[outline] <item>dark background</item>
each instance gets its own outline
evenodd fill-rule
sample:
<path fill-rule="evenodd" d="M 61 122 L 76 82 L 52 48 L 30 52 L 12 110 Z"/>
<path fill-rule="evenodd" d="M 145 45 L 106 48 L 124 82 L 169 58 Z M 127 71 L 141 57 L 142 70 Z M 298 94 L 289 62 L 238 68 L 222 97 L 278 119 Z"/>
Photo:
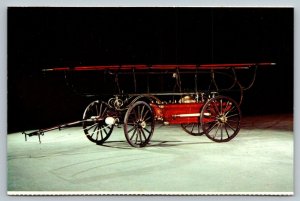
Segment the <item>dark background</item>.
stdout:
<path fill-rule="evenodd" d="M 74 120 L 79 120 L 87 104 L 94 99 L 81 96 L 75 93 L 65 83 L 63 73 L 42 74 L 41 69 L 68 66 L 95 65 L 128 64 L 196 64 L 223 63 L 274 62 L 278 64 L 273 68 L 259 69 L 256 82 L 252 89 L 245 92 L 244 101 L 241 107 L 243 115 L 281 114 L 282 113 L 293 113 L 293 8 L 287 8 L 32 8 L 10 7 L 8 11 L 8 132 L 12 132 L 54 125 Z M 87 76 L 77 74 L 85 84 L 89 82 L 92 86 L 104 84 L 97 80 L 97 71 Z M 113 90 L 113 86 L 106 83 L 104 88 Z M 76 81 L 74 85 L 81 86 Z"/>

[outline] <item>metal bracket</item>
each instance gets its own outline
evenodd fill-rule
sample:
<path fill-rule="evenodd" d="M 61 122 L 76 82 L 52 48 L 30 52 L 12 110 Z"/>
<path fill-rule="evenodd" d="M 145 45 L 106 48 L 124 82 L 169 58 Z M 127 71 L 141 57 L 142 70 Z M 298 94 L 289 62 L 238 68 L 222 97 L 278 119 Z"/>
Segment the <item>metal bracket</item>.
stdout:
<path fill-rule="evenodd" d="M 36 131 L 32 131 L 34 132 L 27 133 L 23 131 L 22 134 L 26 135 L 25 136 L 25 141 L 27 141 L 27 136 L 31 137 L 34 136 L 38 136 L 40 145 L 41 143 L 41 136 L 40 138 L 41 134 L 43 136 L 44 135 L 44 131 L 42 130 L 38 130 Z"/>

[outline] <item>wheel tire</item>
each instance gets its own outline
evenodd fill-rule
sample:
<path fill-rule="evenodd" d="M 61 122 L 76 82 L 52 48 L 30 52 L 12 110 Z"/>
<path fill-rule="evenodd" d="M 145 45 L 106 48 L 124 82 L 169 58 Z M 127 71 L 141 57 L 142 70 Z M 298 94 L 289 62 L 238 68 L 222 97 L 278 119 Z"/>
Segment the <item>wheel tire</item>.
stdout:
<path fill-rule="evenodd" d="M 86 108 L 83 115 L 83 120 L 85 120 L 83 123 L 83 129 L 86 136 L 89 140 L 99 145 L 103 144 L 110 136 L 113 130 L 114 125 L 107 125 L 105 122 L 105 118 L 109 116 L 109 107 L 106 103 L 102 101 L 97 100 L 92 102 L 91 102 Z"/>
<path fill-rule="evenodd" d="M 201 112 L 200 119 L 202 129 L 206 136 L 213 141 L 218 142 L 227 142 L 233 139 L 238 133 L 240 129 L 241 112 L 238 104 L 232 99 L 228 97 L 224 96 L 217 96 L 207 101 L 203 107 Z"/>
<path fill-rule="evenodd" d="M 127 141 L 131 146 L 136 147 L 143 147 L 147 145 L 150 141 L 153 134 L 155 125 L 155 121 L 153 113 L 151 107 L 146 102 L 142 101 L 138 101 L 129 107 L 125 115 L 124 122 L 124 133 Z"/>

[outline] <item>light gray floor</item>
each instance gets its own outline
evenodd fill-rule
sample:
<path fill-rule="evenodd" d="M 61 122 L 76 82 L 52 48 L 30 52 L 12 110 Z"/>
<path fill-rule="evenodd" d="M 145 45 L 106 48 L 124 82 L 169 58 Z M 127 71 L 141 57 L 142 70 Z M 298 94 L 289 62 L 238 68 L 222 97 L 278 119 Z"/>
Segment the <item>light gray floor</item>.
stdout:
<path fill-rule="evenodd" d="M 213 193 L 267 193 L 276 194 L 281 192 L 289 194 L 293 191 L 293 115 L 274 115 L 271 116 L 247 117 L 243 119 L 242 128 L 238 136 L 228 143 L 218 143 L 210 141 L 206 136 L 197 137 L 188 135 L 178 126 L 169 126 L 157 127 L 150 146 L 138 149 L 130 147 L 125 140 L 122 128 L 116 128 L 104 146 L 98 146 L 89 141 L 82 132 L 80 127 L 75 127 L 58 131 L 52 131 L 45 134 L 42 138 L 42 144 L 38 143 L 37 137 L 31 137 L 25 143 L 24 136 L 18 133 L 8 135 L 7 140 L 8 190 L 10 194 L 37 191 L 41 193 L 49 193 L 56 191 L 63 193 L 62 191 L 82 193 L 81 191 L 96 193 Z"/>

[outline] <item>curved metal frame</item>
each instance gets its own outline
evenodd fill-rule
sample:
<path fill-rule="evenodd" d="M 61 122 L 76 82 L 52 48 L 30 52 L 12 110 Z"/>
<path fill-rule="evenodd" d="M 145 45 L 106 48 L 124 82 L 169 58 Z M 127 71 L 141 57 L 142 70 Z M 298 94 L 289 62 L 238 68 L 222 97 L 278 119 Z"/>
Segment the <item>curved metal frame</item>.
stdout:
<path fill-rule="evenodd" d="M 177 95 L 181 93 L 184 94 L 191 94 L 196 95 L 203 92 L 208 93 L 212 91 L 216 91 L 220 93 L 226 91 L 232 91 L 236 86 L 239 92 L 240 96 L 238 100 L 239 105 L 241 105 L 243 98 L 243 91 L 250 89 L 255 83 L 258 65 L 255 65 L 252 67 L 254 70 L 251 81 L 245 86 L 242 85 L 238 78 L 235 67 L 228 67 L 225 69 L 212 69 L 198 70 L 201 68 L 196 67 L 194 71 L 188 70 L 180 71 L 178 67 L 171 70 L 169 69 L 164 72 L 158 72 L 150 71 L 148 67 L 148 72 L 141 72 L 144 74 L 171 74 L 176 80 L 173 88 L 173 92 L 161 93 L 149 93 L 149 85 L 147 88 L 147 93 L 131 94 L 123 94 L 119 83 L 118 74 L 133 74 L 133 80 L 135 92 L 137 87 L 136 79 L 136 75 L 142 73 L 137 71 L 133 68 L 129 68 L 133 70 L 124 72 L 119 70 L 115 72 L 113 71 L 106 70 L 108 73 L 115 76 L 114 80 L 116 87 L 118 91 L 118 95 L 113 96 L 127 96 L 130 98 L 133 96 L 146 96 L 150 98 L 156 99 L 154 95 Z M 186 92 L 182 91 L 181 86 L 181 80 L 180 78 L 181 74 L 195 74 L 194 89 L 193 91 Z M 210 74 L 210 83 L 207 89 L 202 90 L 198 90 L 198 74 Z M 66 84 L 75 94 L 79 94 L 90 97 L 93 96 L 98 96 L 95 94 L 84 94 L 78 91 L 75 85 L 70 81 L 71 77 L 67 76 L 67 71 L 64 71 L 65 74 L 64 77 Z M 229 87 L 225 88 L 220 87 L 215 78 L 216 75 L 221 75 L 232 79 L 232 83 Z M 212 89 L 212 85 L 213 85 L 215 89 Z M 250 69 L 249 67 L 245 69 Z"/>

